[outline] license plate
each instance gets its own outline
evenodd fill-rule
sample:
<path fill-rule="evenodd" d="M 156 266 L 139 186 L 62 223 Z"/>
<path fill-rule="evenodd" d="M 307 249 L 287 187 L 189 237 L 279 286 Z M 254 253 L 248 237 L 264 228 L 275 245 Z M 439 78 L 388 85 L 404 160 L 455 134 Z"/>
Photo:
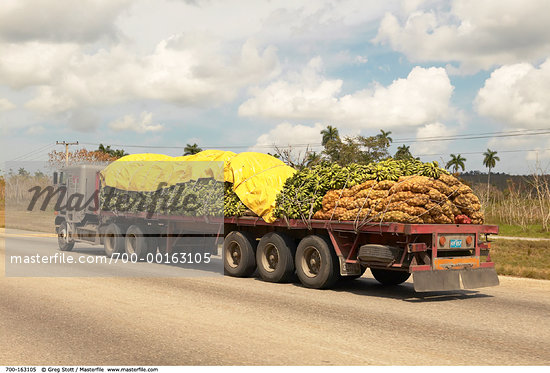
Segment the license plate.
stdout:
<path fill-rule="evenodd" d="M 461 248 L 462 244 L 462 240 L 460 239 L 451 239 L 450 242 L 450 248 Z"/>

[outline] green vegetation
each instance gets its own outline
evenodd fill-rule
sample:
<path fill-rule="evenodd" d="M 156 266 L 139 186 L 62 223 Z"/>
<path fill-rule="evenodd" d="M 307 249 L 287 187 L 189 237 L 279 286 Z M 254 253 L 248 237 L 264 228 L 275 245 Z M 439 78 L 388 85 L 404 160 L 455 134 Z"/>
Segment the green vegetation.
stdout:
<path fill-rule="evenodd" d="M 499 226 L 499 236 L 523 237 L 532 238 L 550 238 L 550 232 L 544 230 L 541 224 L 530 224 L 523 227 L 518 225 L 502 224 L 495 223 L 491 222 L 487 222 L 487 224 L 494 224 Z M 550 243 L 547 244 L 550 246 Z"/>
<path fill-rule="evenodd" d="M 550 280 L 550 245 L 548 241 L 509 240 L 492 241 L 491 254 L 491 258 L 495 263 L 498 275 L 507 275 L 539 279 Z"/>

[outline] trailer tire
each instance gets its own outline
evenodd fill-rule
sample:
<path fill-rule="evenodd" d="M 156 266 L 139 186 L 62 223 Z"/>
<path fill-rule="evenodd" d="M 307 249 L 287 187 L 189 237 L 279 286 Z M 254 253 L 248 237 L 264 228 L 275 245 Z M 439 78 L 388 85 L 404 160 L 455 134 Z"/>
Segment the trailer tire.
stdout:
<path fill-rule="evenodd" d="M 114 253 L 122 253 L 125 251 L 124 242 L 124 236 L 120 227 L 116 223 L 111 223 L 105 228 L 104 235 L 104 249 L 106 256 L 110 258 Z"/>
<path fill-rule="evenodd" d="M 279 283 L 292 281 L 295 272 L 294 257 L 296 250 L 296 246 L 293 240 L 285 234 L 274 232 L 269 232 L 260 239 L 256 252 L 256 263 L 259 275 L 265 281 Z"/>
<path fill-rule="evenodd" d="M 58 245 L 60 250 L 63 251 L 70 251 L 74 248 L 75 242 L 75 241 L 70 239 L 69 236 L 69 231 L 67 221 L 63 220 L 58 228 L 57 232 L 58 236 Z"/>
<path fill-rule="evenodd" d="M 247 277 L 252 275 L 256 268 L 255 252 L 257 244 L 255 239 L 246 232 L 232 231 L 225 237 L 224 242 L 223 258 L 224 264 L 224 273 L 234 277 Z"/>
<path fill-rule="evenodd" d="M 138 259 L 145 259 L 150 249 L 151 242 L 145 234 L 143 229 L 137 225 L 131 225 L 128 229 L 125 236 L 125 252 L 129 255 L 136 255 Z"/>
<path fill-rule="evenodd" d="M 383 269 L 371 268 L 371 272 L 374 278 L 379 282 L 384 285 L 391 286 L 400 284 L 406 281 L 410 276 L 410 272 L 399 271 L 395 271 Z"/>
<path fill-rule="evenodd" d="M 335 284 L 339 277 L 339 261 L 329 240 L 324 237 L 315 235 L 311 235 L 302 239 L 297 247 L 295 263 L 297 275 L 303 285 L 310 288 L 320 289 L 329 288 Z"/>

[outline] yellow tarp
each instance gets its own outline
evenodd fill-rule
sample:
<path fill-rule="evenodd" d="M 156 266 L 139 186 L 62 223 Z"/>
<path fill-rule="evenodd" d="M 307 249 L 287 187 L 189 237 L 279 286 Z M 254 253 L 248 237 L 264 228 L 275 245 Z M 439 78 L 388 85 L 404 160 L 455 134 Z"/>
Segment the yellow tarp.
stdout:
<path fill-rule="evenodd" d="M 243 203 L 251 210 L 267 222 L 272 222 L 277 218 L 273 216 L 276 197 L 282 189 L 286 179 L 293 175 L 296 171 L 280 160 L 267 154 L 251 152 L 245 152 L 237 155 L 230 160 L 229 164 L 229 168 L 232 172 L 233 178 L 233 189 Z"/>
<path fill-rule="evenodd" d="M 158 154 L 137 154 L 125 156 L 107 166 L 102 172 L 103 183 L 107 186 L 130 191 L 154 191 L 158 189 L 159 183 L 164 182 L 169 186 L 200 178 L 209 177 L 233 183 L 233 189 L 243 203 L 251 210 L 267 222 L 271 222 L 275 220 L 273 213 L 276 197 L 281 190 L 286 179 L 293 175 L 296 171 L 277 158 L 261 153 L 248 152 L 237 154 L 229 151 L 213 150 L 206 150 L 191 156 L 172 157 Z M 224 161 L 223 176 L 221 170 L 208 162 L 199 163 L 195 161 Z"/>

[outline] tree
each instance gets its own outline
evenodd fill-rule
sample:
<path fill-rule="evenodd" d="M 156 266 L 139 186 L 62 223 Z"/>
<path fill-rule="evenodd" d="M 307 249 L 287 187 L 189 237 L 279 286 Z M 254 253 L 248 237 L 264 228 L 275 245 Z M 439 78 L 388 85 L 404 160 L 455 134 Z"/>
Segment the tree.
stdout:
<path fill-rule="evenodd" d="M 314 151 L 311 152 L 307 154 L 306 165 L 309 167 L 316 165 L 320 163 L 322 159 L 320 154 Z"/>
<path fill-rule="evenodd" d="M 487 200 L 489 200 L 490 187 L 490 183 L 491 169 L 495 167 L 497 161 L 500 161 L 500 159 L 497 155 L 496 157 L 497 151 L 493 151 L 489 149 L 487 149 L 487 151 L 483 153 L 484 157 L 483 163 L 488 169 L 487 193 Z"/>
<path fill-rule="evenodd" d="M 452 154 L 451 155 L 451 160 L 446 164 L 446 168 L 448 169 L 453 168 L 455 174 L 456 173 L 457 173 L 459 168 L 462 168 L 463 172 L 465 169 L 465 163 L 463 163 L 467 160 L 461 156 L 461 154 L 456 155 Z"/>
<path fill-rule="evenodd" d="M 129 155 L 122 149 L 113 149 L 112 150 L 110 146 L 105 146 L 102 144 L 100 144 L 97 150 L 99 152 L 107 154 L 113 157 L 120 158 L 126 155 Z"/>
<path fill-rule="evenodd" d="M 411 153 L 410 150 L 410 146 L 403 145 L 398 147 L 396 152 L 394 156 L 394 159 L 399 160 L 403 160 L 412 159 L 414 158 Z"/>
<path fill-rule="evenodd" d="M 325 146 L 328 142 L 332 141 L 339 142 L 340 140 L 339 133 L 338 129 L 330 125 L 325 129 L 320 132 L 322 136 L 322 145 Z"/>
<path fill-rule="evenodd" d="M 202 151 L 202 150 L 195 142 L 193 145 L 187 144 L 184 149 L 184 156 L 197 154 L 198 153 Z"/>
<path fill-rule="evenodd" d="M 29 171 L 25 170 L 22 166 L 18 171 L 18 175 L 21 176 L 26 177 L 30 175 Z"/>
<path fill-rule="evenodd" d="M 387 131 L 387 132 L 381 129 L 380 130 L 381 133 L 377 135 L 383 142 L 387 146 L 389 146 L 393 141 L 393 139 L 389 136 L 392 132 L 391 131 Z"/>
<path fill-rule="evenodd" d="M 69 165 L 88 164 L 101 164 L 110 162 L 114 161 L 118 159 L 118 157 L 112 155 L 98 150 L 90 151 L 84 149 L 80 149 L 68 153 Z M 55 169 L 59 169 L 65 167 L 65 152 L 54 150 L 48 154 L 49 158 L 48 162 L 51 168 Z"/>

